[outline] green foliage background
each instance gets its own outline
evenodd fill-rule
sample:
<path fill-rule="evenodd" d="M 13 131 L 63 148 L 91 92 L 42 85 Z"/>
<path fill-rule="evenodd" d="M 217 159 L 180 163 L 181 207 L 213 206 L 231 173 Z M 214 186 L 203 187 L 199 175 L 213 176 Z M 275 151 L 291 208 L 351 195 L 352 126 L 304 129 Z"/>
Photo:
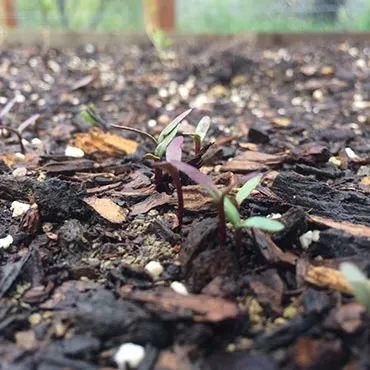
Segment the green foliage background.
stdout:
<path fill-rule="evenodd" d="M 195 32 L 226 33 L 233 33 L 247 31 L 269 32 L 273 31 L 296 32 L 323 31 L 363 31 L 370 30 L 370 0 L 346 0 L 348 4 L 352 4 L 352 10 L 349 6 L 340 8 L 337 22 L 317 21 L 313 15 L 296 12 L 284 6 L 288 0 L 259 0 L 258 2 L 250 0 L 177 0 L 178 6 L 178 13 L 177 17 L 178 31 L 186 33 Z M 144 31 L 142 11 L 142 0 L 17 0 L 17 7 L 21 27 L 36 29 L 44 27 L 53 28 L 66 28 L 74 30 L 109 30 Z M 65 19 L 62 19 L 58 6 L 60 2 L 65 2 Z M 313 0 L 300 0 L 304 3 Z"/>

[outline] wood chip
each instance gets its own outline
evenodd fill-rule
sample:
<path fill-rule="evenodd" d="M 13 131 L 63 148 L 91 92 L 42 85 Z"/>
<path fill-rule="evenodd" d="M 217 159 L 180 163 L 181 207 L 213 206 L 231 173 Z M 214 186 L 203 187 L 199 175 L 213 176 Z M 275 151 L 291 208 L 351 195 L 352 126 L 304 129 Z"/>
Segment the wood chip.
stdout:
<path fill-rule="evenodd" d="M 305 281 L 319 287 L 332 289 L 346 294 L 352 294 L 352 290 L 346 279 L 343 274 L 339 271 L 335 269 L 330 268 L 321 266 L 312 266 L 312 265 L 308 267 L 307 272 L 305 277 Z"/>
<path fill-rule="evenodd" d="M 307 220 L 314 223 L 318 225 L 325 226 L 338 229 L 358 237 L 360 236 L 370 238 L 370 227 L 364 225 L 351 223 L 344 221 L 336 221 L 324 217 L 312 215 L 308 215 Z"/>
<path fill-rule="evenodd" d="M 102 217 L 112 223 L 123 223 L 126 219 L 126 213 L 124 209 L 116 204 L 109 198 L 103 198 L 92 197 L 88 198 L 85 198 L 84 201 L 86 203 L 90 206 Z"/>
<path fill-rule="evenodd" d="M 203 294 L 198 295 L 194 294 L 182 295 L 175 292 L 171 289 L 164 289 L 160 291 L 138 291 L 127 292 L 125 286 L 121 291 L 121 295 L 137 301 L 153 304 L 164 311 L 182 315 L 188 316 L 189 310 L 193 312 L 192 318 L 196 321 L 207 322 L 217 322 L 233 318 L 240 314 L 236 304 L 221 298 L 208 296 Z"/>
<path fill-rule="evenodd" d="M 135 152 L 139 144 L 136 141 L 130 140 L 114 134 L 104 132 L 100 129 L 96 127 L 92 127 L 87 133 L 77 133 L 71 141 L 70 144 L 83 150 L 85 154 L 91 155 L 98 154 L 106 156 L 112 156 L 117 157 L 128 154 L 131 154 Z"/>
<path fill-rule="evenodd" d="M 144 214 L 148 212 L 152 209 L 165 204 L 168 204 L 171 199 L 171 196 L 170 196 L 165 193 L 161 193 L 155 192 L 150 196 L 143 201 L 134 205 L 131 209 L 131 215 L 133 215 Z"/>
<path fill-rule="evenodd" d="M 249 172 L 263 170 L 268 169 L 268 165 L 276 165 L 282 163 L 286 157 L 286 154 L 271 154 L 253 151 L 247 151 L 241 155 L 234 158 L 227 163 L 223 166 L 221 168 L 222 171 L 242 172 Z"/>

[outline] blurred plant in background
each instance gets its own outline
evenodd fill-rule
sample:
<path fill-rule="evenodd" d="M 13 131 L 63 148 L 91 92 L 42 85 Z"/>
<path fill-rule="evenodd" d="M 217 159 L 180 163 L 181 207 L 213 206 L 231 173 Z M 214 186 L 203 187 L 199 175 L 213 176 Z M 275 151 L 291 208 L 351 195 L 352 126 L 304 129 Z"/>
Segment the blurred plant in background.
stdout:
<path fill-rule="evenodd" d="M 215 33 L 233 33 L 246 31 L 275 32 L 279 31 L 284 32 L 294 31 L 298 32 L 321 31 L 359 31 L 370 30 L 370 0 L 261 0 L 257 2 L 250 0 L 176 0 L 177 14 L 177 31 L 188 33 L 210 32 Z M 15 0 L 17 5 L 19 24 L 21 28 L 39 29 L 44 27 L 60 29 L 83 30 L 122 30 L 144 32 L 143 0 Z M 163 35 L 157 34 L 157 44 L 163 45 Z"/>

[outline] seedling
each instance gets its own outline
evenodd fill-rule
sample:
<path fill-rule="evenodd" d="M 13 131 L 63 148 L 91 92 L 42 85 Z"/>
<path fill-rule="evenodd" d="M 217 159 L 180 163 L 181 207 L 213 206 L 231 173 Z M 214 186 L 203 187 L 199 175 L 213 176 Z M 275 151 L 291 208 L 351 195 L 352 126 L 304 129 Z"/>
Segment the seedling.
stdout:
<path fill-rule="evenodd" d="M 186 134 L 192 137 L 194 142 L 195 148 L 195 153 L 197 156 L 200 152 L 201 148 L 201 146 L 205 138 L 210 127 L 211 121 L 210 117 L 208 116 L 204 116 L 199 122 L 194 133 Z"/>
<path fill-rule="evenodd" d="M 180 123 L 184 119 L 189 115 L 192 109 L 188 109 L 176 117 L 169 125 L 164 128 L 157 138 L 143 130 L 131 127 L 113 124 L 112 127 L 131 132 L 138 134 L 144 138 L 150 140 L 155 146 L 153 153 L 148 153 L 143 156 L 156 162 L 160 161 L 165 153 L 167 148 L 173 139 L 176 137 Z M 81 117 L 91 124 L 94 125 L 98 125 L 104 128 L 108 127 L 108 125 L 98 114 L 94 105 L 90 105 L 86 110 L 81 112 Z M 162 173 L 161 169 L 157 166 L 154 167 L 155 173 L 155 182 L 158 187 L 161 183 Z"/>
<path fill-rule="evenodd" d="M 235 248 L 238 254 L 241 249 L 242 229 L 247 228 L 256 228 L 270 232 L 277 232 L 284 229 L 284 225 L 278 221 L 259 216 L 253 216 L 243 220 L 240 216 L 239 209 L 244 200 L 249 197 L 252 192 L 260 183 L 262 177 L 261 175 L 257 175 L 248 180 L 240 189 L 235 196 L 235 200 L 233 203 L 229 198 L 225 198 L 225 211 L 226 217 L 231 224 L 232 224 L 235 231 Z"/>
<path fill-rule="evenodd" d="M 284 229 L 284 225 L 277 221 L 259 216 L 254 216 L 246 219 L 242 219 L 238 209 L 242 203 L 260 183 L 261 176 L 255 176 L 245 183 L 236 195 L 235 200 L 231 200 L 227 195 L 229 190 L 222 192 L 216 187 L 208 176 L 204 174 L 194 167 L 180 161 L 172 160 L 171 164 L 179 170 L 183 172 L 196 183 L 204 187 L 213 200 L 218 210 L 220 223 L 220 241 L 222 245 L 226 243 L 226 219 L 232 224 L 235 231 L 235 248 L 238 254 L 240 253 L 241 245 L 241 230 L 244 228 L 258 228 L 265 231 L 273 232 L 277 232 Z"/>
<path fill-rule="evenodd" d="M 224 199 L 226 195 L 226 192 L 222 192 L 217 188 L 209 177 L 201 172 L 196 168 L 183 162 L 177 160 L 173 160 L 169 163 L 178 170 L 186 174 L 191 180 L 205 188 L 208 193 L 212 199 L 216 206 L 219 214 L 219 222 L 220 242 L 221 246 L 226 244 L 226 222 L 224 208 Z"/>
<path fill-rule="evenodd" d="M 171 162 L 181 162 L 182 158 L 182 152 L 181 148 L 184 140 L 183 136 L 179 136 L 174 138 L 168 146 L 166 152 L 166 162 L 158 162 L 154 166 L 168 172 L 171 176 L 173 180 L 174 185 L 176 189 L 178 200 L 178 220 L 181 228 L 183 217 L 184 207 L 183 196 L 182 185 L 179 172 L 177 168 Z"/>
<path fill-rule="evenodd" d="M 340 264 L 340 270 L 343 274 L 347 280 L 351 287 L 354 295 L 357 300 L 366 307 L 369 314 L 370 312 L 370 282 L 367 278 L 362 272 L 355 264 L 348 262 L 344 262 Z"/>
<path fill-rule="evenodd" d="M 112 125 L 112 127 L 136 133 L 142 136 L 143 138 L 148 139 L 154 144 L 155 148 L 153 153 L 149 153 L 145 154 L 144 158 L 150 159 L 156 162 L 160 161 L 165 153 L 167 148 L 174 138 L 176 137 L 180 123 L 184 119 L 189 115 L 192 110 L 193 109 L 189 109 L 177 116 L 169 125 L 164 128 L 157 138 L 146 132 L 142 130 L 125 126 L 117 125 Z M 155 180 L 157 187 L 161 182 L 162 173 L 161 168 L 155 167 Z"/>

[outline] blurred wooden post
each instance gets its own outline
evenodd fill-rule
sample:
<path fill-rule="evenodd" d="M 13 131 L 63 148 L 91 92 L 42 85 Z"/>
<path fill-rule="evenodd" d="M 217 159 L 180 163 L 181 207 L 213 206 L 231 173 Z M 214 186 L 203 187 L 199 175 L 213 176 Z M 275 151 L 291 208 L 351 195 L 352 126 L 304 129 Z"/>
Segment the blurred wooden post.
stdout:
<path fill-rule="evenodd" d="M 144 0 L 144 13 L 145 21 L 146 25 L 153 29 L 157 30 L 161 30 L 167 32 L 171 32 L 175 30 L 176 22 L 176 12 L 175 8 L 176 4 L 176 0 Z"/>
<path fill-rule="evenodd" d="M 16 13 L 15 0 L 0 0 L 1 2 L 2 13 L 3 23 L 6 29 L 7 28 L 16 28 L 17 26 Z"/>

